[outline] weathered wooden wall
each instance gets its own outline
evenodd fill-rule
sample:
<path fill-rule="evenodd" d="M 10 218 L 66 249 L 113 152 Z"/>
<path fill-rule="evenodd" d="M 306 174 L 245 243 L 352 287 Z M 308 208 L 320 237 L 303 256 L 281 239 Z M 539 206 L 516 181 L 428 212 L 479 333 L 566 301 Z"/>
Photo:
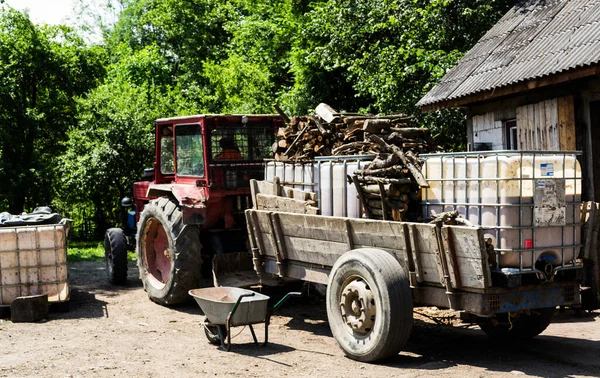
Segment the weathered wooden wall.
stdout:
<path fill-rule="evenodd" d="M 518 145 L 521 150 L 537 150 L 541 151 L 554 150 L 575 150 L 575 118 L 573 96 L 565 96 L 523 106 L 517 108 Z"/>

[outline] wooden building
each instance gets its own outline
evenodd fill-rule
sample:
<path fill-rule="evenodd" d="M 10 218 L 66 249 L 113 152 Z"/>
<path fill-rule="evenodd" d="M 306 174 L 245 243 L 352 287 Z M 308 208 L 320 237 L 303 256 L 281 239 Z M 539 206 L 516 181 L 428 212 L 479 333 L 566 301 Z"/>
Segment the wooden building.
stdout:
<path fill-rule="evenodd" d="M 581 162 L 584 173 L 584 198 L 600 201 L 600 0 L 521 0 L 490 30 L 475 45 L 418 104 L 425 111 L 459 107 L 466 109 L 468 142 L 472 150 L 501 149 L 538 150 L 583 150 Z"/>

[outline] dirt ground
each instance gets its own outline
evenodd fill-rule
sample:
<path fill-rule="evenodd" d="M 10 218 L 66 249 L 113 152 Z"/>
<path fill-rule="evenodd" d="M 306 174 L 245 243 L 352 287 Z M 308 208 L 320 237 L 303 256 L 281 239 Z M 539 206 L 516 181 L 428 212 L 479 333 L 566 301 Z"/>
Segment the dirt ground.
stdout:
<path fill-rule="evenodd" d="M 134 264 L 130 268 L 130 285 L 116 289 L 106 283 L 104 264 L 84 262 L 70 264 L 70 278 L 72 286 L 71 310 L 65 313 L 51 312 L 48 320 L 37 323 L 13 323 L 8 320 L 0 320 L 0 377 L 284 377 L 429 377 L 433 376 L 468 377 L 512 376 L 521 375 L 547 377 L 600 377 L 600 312 L 578 315 L 571 311 L 558 313 L 553 324 L 541 335 L 530 341 L 510 346 L 494 343 L 476 327 L 434 324 L 429 318 L 418 315 L 406 350 L 393 359 L 380 364 L 359 363 L 344 357 L 331 335 L 327 322 L 324 302 L 315 295 L 299 299 L 283 307 L 269 328 L 269 344 L 265 347 L 253 345 L 249 329 L 235 328 L 232 351 L 224 352 L 208 343 L 200 323 L 203 317 L 195 303 L 175 308 L 165 308 L 151 302 L 143 291 Z M 419 313 L 448 316 L 448 312 L 436 312 L 429 308 L 417 308 Z M 262 339 L 265 326 L 257 325 L 257 335 Z"/>

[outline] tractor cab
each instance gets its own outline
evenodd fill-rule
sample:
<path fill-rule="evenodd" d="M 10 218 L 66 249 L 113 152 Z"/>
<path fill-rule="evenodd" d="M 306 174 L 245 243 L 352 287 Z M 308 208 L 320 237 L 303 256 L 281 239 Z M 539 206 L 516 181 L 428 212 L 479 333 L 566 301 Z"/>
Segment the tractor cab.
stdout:
<path fill-rule="evenodd" d="M 187 210 L 186 222 L 201 225 L 205 228 L 232 228 L 244 222 L 241 218 L 244 209 L 250 206 L 249 179 L 262 179 L 264 172 L 264 159 L 271 157 L 277 129 L 284 125 L 279 115 L 200 115 L 196 116 L 160 119 L 155 122 L 156 154 L 152 180 L 134 183 L 134 197 L 138 215 L 150 199 L 162 196 L 172 196 Z M 193 208 L 203 211 L 188 211 Z"/>

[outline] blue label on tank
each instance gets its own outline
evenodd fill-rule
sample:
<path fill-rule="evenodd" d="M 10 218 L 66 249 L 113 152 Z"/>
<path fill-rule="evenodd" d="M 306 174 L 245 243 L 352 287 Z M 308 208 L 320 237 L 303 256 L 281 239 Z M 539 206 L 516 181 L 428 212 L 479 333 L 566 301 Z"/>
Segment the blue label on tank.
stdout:
<path fill-rule="evenodd" d="M 552 163 L 541 163 L 540 166 L 541 176 L 554 176 L 554 164 Z"/>

